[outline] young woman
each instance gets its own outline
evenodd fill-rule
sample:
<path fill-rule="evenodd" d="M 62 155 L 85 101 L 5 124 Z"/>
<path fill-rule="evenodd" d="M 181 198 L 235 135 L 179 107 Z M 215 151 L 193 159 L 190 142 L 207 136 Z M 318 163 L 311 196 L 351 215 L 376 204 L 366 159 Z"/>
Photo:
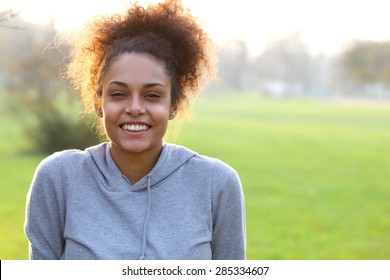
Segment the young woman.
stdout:
<path fill-rule="evenodd" d="M 185 101 L 198 90 L 200 79 L 213 70 L 209 50 L 209 39 L 189 12 L 181 6 L 180 1 L 168 0 L 162 3 L 150 5 L 145 9 L 137 4 L 131 8 L 122 16 L 105 17 L 95 20 L 75 42 L 69 75 L 76 88 L 81 92 L 86 110 L 93 110 L 100 119 L 109 141 L 85 150 L 69 150 L 56 153 L 43 160 L 37 169 L 28 195 L 25 231 L 30 243 L 30 259 L 245 259 L 245 218 L 243 193 L 238 175 L 232 168 L 219 160 L 200 155 L 182 146 L 164 143 L 163 139 L 169 121 L 186 108 Z"/>

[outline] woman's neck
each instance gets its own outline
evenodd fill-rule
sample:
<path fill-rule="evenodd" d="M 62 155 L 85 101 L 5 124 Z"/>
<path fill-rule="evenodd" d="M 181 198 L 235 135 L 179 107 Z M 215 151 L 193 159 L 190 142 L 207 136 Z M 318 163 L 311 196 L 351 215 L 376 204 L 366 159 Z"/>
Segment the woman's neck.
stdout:
<path fill-rule="evenodd" d="M 129 180 L 132 185 L 134 185 L 151 171 L 157 162 L 162 150 L 162 145 L 157 149 L 152 150 L 147 152 L 137 153 L 130 153 L 123 150 L 111 143 L 111 154 L 114 161 L 117 165 L 120 170 Z"/>

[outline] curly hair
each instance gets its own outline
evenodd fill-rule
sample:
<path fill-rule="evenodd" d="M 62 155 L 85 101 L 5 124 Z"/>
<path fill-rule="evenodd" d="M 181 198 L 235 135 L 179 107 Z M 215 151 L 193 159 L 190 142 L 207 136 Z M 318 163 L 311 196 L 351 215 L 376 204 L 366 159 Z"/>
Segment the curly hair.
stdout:
<path fill-rule="evenodd" d="M 166 69 L 172 83 L 171 102 L 178 105 L 180 111 L 190 96 L 196 96 L 204 82 L 215 77 L 214 59 L 211 41 L 194 16 L 192 16 L 189 10 L 183 7 L 180 0 L 165 0 L 164 2 L 149 5 L 146 9 L 136 2 L 124 15 L 103 16 L 95 19 L 85 26 L 78 35 L 72 39 L 71 44 L 72 48 L 71 59 L 67 74 L 70 81 L 76 90 L 80 92 L 86 113 L 94 110 L 96 99 L 100 100 L 102 93 L 102 81 L 113 60 L 122 54 L 131 52 L 148 53 L 165 63 Z"/>

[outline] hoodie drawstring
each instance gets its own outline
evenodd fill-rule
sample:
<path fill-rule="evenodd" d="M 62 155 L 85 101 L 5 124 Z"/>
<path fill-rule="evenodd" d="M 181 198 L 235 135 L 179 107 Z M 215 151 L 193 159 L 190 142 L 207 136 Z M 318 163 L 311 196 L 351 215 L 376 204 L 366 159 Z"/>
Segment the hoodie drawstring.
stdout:
<path fill-rule="evenodd" d="M 152 176 L 148 175 L 148 181 L 147 185 L 148 195 L 148 201 L 146 217 L 145 219 L 143 231 L 142 254 L 141 252 L 141 255 L 140 260 L 145 260 L 145 254 L 147 238 L 147 233 L 150 216 L 151 210 L 151 177 Z"/>

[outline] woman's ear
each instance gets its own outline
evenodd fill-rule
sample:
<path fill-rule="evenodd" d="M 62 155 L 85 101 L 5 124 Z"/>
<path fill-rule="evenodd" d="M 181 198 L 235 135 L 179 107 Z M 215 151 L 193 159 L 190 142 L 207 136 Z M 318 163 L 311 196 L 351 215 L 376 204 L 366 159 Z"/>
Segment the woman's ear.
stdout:
<path fill-rule="evenodd" d="M 104 117 L 103 116 L 102 108 L 101 103 L 101 98 L 99 98 L 96 94 L 94 97 L 94 102 L 95 114 L 100 118 Z"/>
<path fill-rule="evenodd" d="M 177 114 L 178 110 L 178 106 L 179 105 L 175 104 L 173 106 L 172 104 L 169 115 L 169 120 L 170 120 L 174 119 Z"/>
<path fill-rule="evenodd" d="M 95 104 L 95 114 L 100 118 L 104 117 L 103 116 L 103 113 L 101 107 Z"/>

